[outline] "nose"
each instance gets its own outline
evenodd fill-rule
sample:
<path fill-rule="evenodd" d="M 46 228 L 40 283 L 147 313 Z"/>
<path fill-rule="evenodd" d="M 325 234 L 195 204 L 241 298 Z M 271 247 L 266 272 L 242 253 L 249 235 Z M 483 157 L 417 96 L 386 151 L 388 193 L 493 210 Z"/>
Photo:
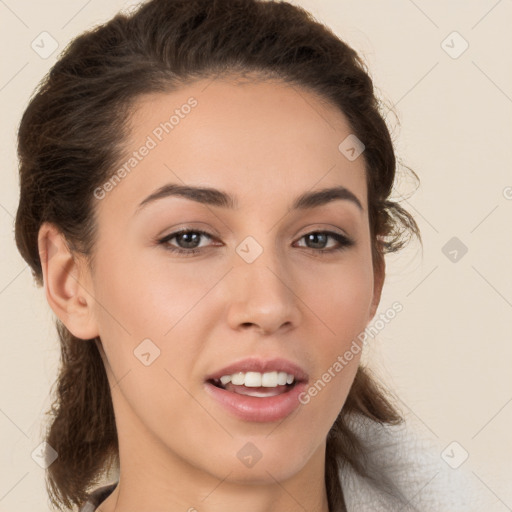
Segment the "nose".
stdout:
<path fill-rule="evenodd" d="M 280 330 L 287 331 L 298 326 L 302 317 L 300 306 L 302 302 L 298 295 L 292 273 L 284 268 L 283 262 L 279 260 L 275 252 L 265 249 L 259 257 L 251 263 L 242 260 L 238 261 L 230 276 L 228 323 L 232 329 L 237 330 L 255 329 L 263 334 L 272 334 Z"/>

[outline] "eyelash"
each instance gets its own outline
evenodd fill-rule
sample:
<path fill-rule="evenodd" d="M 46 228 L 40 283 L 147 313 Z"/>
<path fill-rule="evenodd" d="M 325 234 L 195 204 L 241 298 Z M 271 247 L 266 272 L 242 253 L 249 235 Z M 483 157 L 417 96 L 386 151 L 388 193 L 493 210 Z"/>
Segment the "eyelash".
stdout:
<path fill-rule="evenodd" d="M 201 252 L 205 248 L 197 249 L 183 249 L 169 245 L 169 241 L 178 236 L 184 234 L 194 233 L 206 236 L 207 238 L 214 239 L 214 237 L 207 232 L 197 229 L 186 229 L 186 228 L 172 233 L 158 240 L 157 243 L 164 246 L 167 251 L 187 256 L 192 256 Z M 305 247 L 320 256 L 326 256 L 329 254 L 347 249 L 356 243 L 351 239 L 342 234 L 330 231 L 313 231 L 300 237 L 300 240 L 307 236 L 314 234 L 324 234 L 336 240 L 341 245 L 338 247 L 327 249 L 317 249 Z"/>

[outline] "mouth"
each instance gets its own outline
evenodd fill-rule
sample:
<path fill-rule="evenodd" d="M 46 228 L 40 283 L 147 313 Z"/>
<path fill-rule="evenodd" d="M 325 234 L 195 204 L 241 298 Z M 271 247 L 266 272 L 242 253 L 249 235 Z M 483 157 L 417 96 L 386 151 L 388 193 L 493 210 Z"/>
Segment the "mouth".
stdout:
<path fill-rule="evenodd" d="M 288 361 L 281 359 L 276 359 L 269 361 L 264 361 L 252 358 L 241 361 L 216 372 L 205 379 L 205 388 L 216 403 L 221 405 L 224 410 L 242 420 L 258 422 L 269 422 L 281 420 L 295 410 L 300 404 L 298 397 L 305 390 L 308 380 L 308 374 L 298 366 Z"/>
<path fill-rule="evenodd" d="M 231 374 L 221 376 L 220 378 L 210 379 L 207 382 L 218 388 L 231 392 L 247 396 L 257 397 L 261 398 L 280 395 L 288 392 L 295 387 L 298 381 L 294 375 L 283 371 L 263 372 L 238 372 Z"/>

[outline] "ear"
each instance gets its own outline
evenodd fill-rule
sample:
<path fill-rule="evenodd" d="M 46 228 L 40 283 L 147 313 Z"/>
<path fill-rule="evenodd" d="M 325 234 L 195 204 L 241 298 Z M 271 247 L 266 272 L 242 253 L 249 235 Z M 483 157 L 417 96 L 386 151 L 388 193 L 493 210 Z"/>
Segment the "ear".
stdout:
<path fill-rule="evenodd" d="M 374 266 L 374 289 L 373 296 L 371 304 L 369 322 L 373 319 L 378 308 L 380 301 L 385 278 L 385 260 L 383 255 L 379 255 L 378 263 Z"/>
<path fill-rule="evenodd" d="M 98 331 L 93 312 L 94 299 L 87 290 L 92 290 L 90 282 L 88 269 L 85 260 L 74 255 L 69 248 L 64 236 L 53 224 L 45 222 L 39 229 L 38 238 L 38 248 L 42 265 L 43 281 L 46 298 L 53 311 L 71 333 L 76 337 L 82 339 L 91 339 L 98 336 Z"/>

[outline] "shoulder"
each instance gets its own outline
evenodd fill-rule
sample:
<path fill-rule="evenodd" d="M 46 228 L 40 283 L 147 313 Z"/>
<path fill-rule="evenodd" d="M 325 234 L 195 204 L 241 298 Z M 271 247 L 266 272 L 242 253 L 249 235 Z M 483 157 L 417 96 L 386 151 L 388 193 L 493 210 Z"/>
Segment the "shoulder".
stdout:
<path fill-rule="evenodd" d="M 98 488 L 89 494 L 88 500 L 86 501 L 80 509 L 79 512 L 94 512 L 99 505 L 112 493 L 119 482 L 115 482 Z"/>

